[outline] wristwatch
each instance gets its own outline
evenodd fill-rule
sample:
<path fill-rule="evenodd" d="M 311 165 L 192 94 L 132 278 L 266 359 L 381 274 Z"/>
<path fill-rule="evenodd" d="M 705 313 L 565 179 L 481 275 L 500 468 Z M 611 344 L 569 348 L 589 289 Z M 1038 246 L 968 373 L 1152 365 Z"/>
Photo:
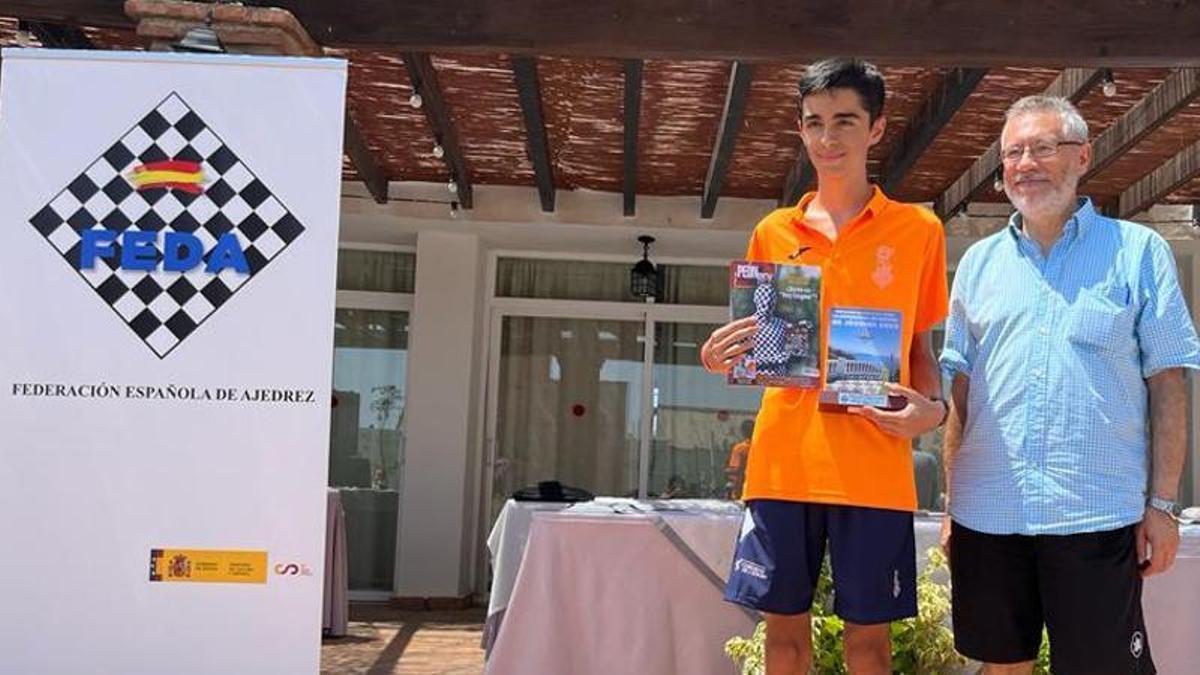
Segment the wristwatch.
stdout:
<path fill-rule="evenodd" d="M 1183 510 L 1181 505 L 1174 501 L 1154 496 L 1147 499 L 1147 505 L 1152 508 L 1165 512 L 1177 519 L 1181 516 Z"/>

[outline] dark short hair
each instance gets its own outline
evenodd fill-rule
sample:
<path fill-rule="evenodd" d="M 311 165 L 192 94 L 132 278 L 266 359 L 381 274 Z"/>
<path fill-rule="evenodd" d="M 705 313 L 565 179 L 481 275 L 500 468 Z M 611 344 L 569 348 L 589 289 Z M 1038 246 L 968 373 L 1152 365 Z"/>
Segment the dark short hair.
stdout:
<path fill-rule="evenodd" d="M 742 422 L 741 428 L 743 435 L 750 436 L 753 432 L 755 424 L 754 420 L 747 419 Z"/>
<path fill-rule="evenodd" d="M 883 76 L 876 66 L 860 59 L 839 57 L 818 61 L 808 66 L 798 83 L 799 99 L 801 104 L 806 96 L 835 89 L 849 89 L 856 92 L 872 123 L 882 115 L 886 91 Z"/>

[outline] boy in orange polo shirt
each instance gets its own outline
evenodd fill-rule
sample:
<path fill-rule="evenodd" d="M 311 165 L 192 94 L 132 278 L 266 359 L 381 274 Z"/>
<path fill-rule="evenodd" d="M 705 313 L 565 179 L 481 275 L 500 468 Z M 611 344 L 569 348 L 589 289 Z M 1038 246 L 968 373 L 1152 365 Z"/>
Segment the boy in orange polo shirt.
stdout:
<path fill-rule="evenodd" d="M 884 82 L 876 67 L 858 60 L 833 59 L 810 65 L 799 84 L 802 138 L 817 175 L 817 192 L 806 194 L 797 205 L 770 213 L 754 228 L 745 259 L 821 267 L 822 364 L 826 353 L 830 308 L 878 309 L 901 313 L 900 384 L 890 385 L 891 393 L 906 398 L 904 409 L 851 408 L 846 412 L 821 412 L 819 389 L 766 388 L 758 416 L 748 461 L 743 497 L 747 510 L 725 598 L 763 611 L 767 620 L 766 657 L 767 675 L 807 674 L 811 661 L 810 607 L 825 547 L 829 545 L 835 588 L 835 612 L 845 620 L 846 664 L 854 674 L 890 674 L 889 622 L 916 615 L 915 551 L 912 515 L 916 502 L 910 439 L 943 423 L 947 412 L 929 331 L 948 313 L 944 236 L 941 221 L 924 207 L 892 201 L 867 180 L 867 151 L 884 136 Z M 725 372 L 753 345 L 757 320 L 752 316 L 716 329 L 701 351 L 702 361 L 710 372 Z"/>

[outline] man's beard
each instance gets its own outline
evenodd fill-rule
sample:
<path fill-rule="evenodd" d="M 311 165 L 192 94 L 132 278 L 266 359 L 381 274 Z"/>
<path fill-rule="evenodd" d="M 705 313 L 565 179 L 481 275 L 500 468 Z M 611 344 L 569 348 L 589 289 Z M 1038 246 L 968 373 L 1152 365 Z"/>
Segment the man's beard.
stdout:
<path fill-rule="evenodd" d="M 1052 215 L 1057 215 L 1073 209 L 1076 197 L 1077 179 L 1058 185 L 1052 192 L 1032 198 L 1010 192 L 1006 187 L 1006 193 L 1014 207 L 1026 218 L 1034 218 Z"/>

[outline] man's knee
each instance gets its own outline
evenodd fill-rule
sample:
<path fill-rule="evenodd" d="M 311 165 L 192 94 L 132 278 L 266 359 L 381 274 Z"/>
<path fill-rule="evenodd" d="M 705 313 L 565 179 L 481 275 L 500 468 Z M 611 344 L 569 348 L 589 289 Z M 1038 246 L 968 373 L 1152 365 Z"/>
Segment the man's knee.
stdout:
<path fill-rule="evenodd" d="M 855 624 L 847 622 L 845 626 L 844 642 L 847 664 L 852 672 L 875 673 L 890 673 L 891 654 L 890 623 L 867 625 Z"/>
<path fill-rule="evenodd" d="M 811 649 L 811 629 L 810 616 L 807 612 L 799 615 L 782 615 L 766 614 L 766 646 L 770 649 L 794 651 L 800 654 L 807 654 Z"/>

